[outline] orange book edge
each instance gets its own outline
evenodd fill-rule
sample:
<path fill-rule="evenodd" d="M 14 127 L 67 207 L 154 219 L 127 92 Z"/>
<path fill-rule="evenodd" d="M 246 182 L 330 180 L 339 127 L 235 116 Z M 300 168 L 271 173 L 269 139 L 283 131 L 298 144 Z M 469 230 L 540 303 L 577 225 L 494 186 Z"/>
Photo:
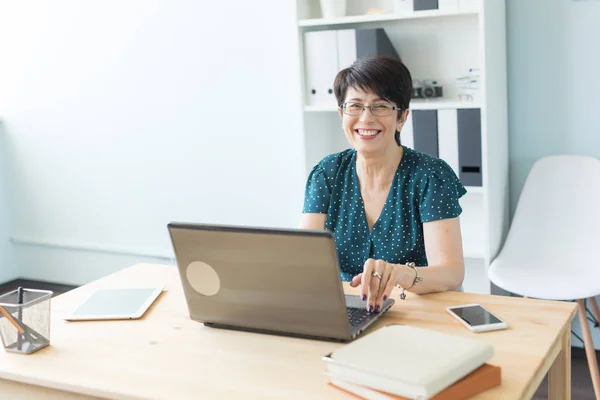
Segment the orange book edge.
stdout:
<path fill-rule="evenodd" d="M 501 385 L 501 368 L 487 363 L 480 367 L 432 397 L 430 400 L 463 400 L 497 386 Z M 370 388 L 362 387 L 386 396 L 393 400 L 412 400 L 405 397 L 384 392 Z M 340 387 L 329 381 L 329 385 L 345 392 L 357 398 L 366 399 L 356 393 L 350 391 L 345 388 Z"/>

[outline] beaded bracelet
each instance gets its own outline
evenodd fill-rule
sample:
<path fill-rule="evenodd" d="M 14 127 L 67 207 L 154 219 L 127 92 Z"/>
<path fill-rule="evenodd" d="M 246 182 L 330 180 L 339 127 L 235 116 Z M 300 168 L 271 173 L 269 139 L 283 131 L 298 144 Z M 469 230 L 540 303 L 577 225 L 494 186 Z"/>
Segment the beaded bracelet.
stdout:
<path fill-rule="evenodd" d="M 408 262 L 407 261 L 406 266 L 412 268 L 415 272 L 416 275 L 411 286 L 406 289 L 409 289 L 411 288 L 423 280 L 422 277 L 419 276 L 418 271 L 414 262 Z M 406 297 L 405 288 L 401 287 L 402 291 L 400 295 L 400 300 L 405 300 Z"/>

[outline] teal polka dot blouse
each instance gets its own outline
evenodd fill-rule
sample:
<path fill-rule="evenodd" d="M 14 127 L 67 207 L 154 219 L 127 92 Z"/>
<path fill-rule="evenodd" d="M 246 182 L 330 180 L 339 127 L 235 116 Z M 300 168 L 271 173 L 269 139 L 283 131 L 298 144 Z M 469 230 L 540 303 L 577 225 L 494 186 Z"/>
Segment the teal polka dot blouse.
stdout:
<path fill-rule="evenodd" d="M 422 225 L 425 222 L 460 216 L 462 209 L 458 201 L 467 191 L 449 165 L 445 161 L 427 154 L 421 153 L 404 146 L 404 153 L 393 180 L 391 188 L 379 218 L 369 230 L 362 200 L 356 168 L 356 150 L 350 149 L 325 157 L 311 170 L 306 185 L 303 213 L 327 213 L 325 228 L 333 233 L 341 269 L 341 279 L 348 282 L 352 277 L 361 272 L 365 261 L 369 258 L 380 259 L 392 263 L 404 263 L 412 261 L 418 266 L 427 266 Z"/>

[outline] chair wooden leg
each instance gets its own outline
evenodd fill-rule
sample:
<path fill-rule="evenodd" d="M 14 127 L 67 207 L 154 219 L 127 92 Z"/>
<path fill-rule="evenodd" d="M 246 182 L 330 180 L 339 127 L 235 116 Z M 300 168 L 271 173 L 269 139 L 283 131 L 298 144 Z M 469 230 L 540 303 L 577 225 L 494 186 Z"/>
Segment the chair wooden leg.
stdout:
<path fill-rule="evenodd" d="M 592 314 L 598 323 L 600 323 L 600 311 L 597 303 L 595 297 L 590 297 L 588 299 L 591 305 L 591 308 Z"/>
<path fill-rule="evenodd" d="M 587 317 L 586 308 L 583 299 L 577 300 L 578 308 L 578 314 L 584 341 L 585 352 L 589 367 L 595 395 L 596 399 L 600 399 L 600 375 L 595 350 Z"/>

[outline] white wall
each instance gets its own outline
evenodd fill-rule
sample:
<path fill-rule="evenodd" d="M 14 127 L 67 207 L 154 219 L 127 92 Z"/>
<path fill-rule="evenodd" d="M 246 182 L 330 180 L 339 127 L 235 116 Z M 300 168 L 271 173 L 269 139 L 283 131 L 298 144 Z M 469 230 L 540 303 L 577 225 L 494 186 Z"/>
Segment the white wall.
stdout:
<path fill-rule="evenodd" d="M 600 158 L 600 54 L 598 42 L 600 35 L 600 1 L 550 0 L 507 0 L 508 34 L 508 53 L 511 205 L 513 212 L 527 175 L 533 164 L 540 157 L 553 154 L 581 154 Z M 591 328 L 596 348 L 600 350 L 600 330 Z M 581 332 L 577 316 L 573 324 L 573 330 L 581 337 Z M 580 259 L 574 254 L 573 263 L 592 261 Z M 573 346 L 581 346 L 581 342 L 573 337 Z"/>
<path fill-rule="evenodd" d="M 15 252 L 23 277 L 80 284 L 139 261 L 168 262 L 172 256 L 166 226 L 169 220 L 268 226 L 296 226 L 301 212 L 305 177 L 303 159 L 297 28 L 294 3 L 275 0 L 212 2 L 187 0 L 20 1 L 0 0 L 4 24 L 0 25 L 0 117 L 5 121 L 11 172 L 9 186 L 13 206 Z"/>
<path fill-rule="evenodd" d="M 6 165 L 5 138 L 1 121 L 0 122 L 0 284 L 17 278 L 19 274 L 18 268 L 12 256 L 12 246 L 9 240 L 10 226 L 10 208 L 7 203 L 8 197 L 6 179 L 7 176 Z"/>
<path fill-rule="evenodd" d="M 8 153 L 0 165 L 11 168 L 9 183 L 0 181 L 0 251 L 7 256 L 8 216 L 13 215 L 12 235 L 15 240 L 15 254 L 23 277 L 80 284 L 140 261 L 173 262 L 165 225 L 172 220 L 282 226 L 295 226 L 300 212 L 304 182 L 297 41 L 293 2 L 270 0 L 215 2 L 189 0 L 21 1 L 0 0 L 3 21 L 0 25 L 0 111 Z M 595 38 L 600 37 L 600 2 L 560 0 L 507 0 L 511 186 L 512 210 L 530 167 L 539 156 L 561 152 L 600 156 L 600 104 L 599 55 Z M 7 269 L 3 258 L 0 281 L 16 277 L 15 262 Z M 9 215 L 3 196 L 9 190 L 12 208 Z"/>
<path fill-rule="evenodd" d="M 600 54 L 598 42 L 600 35 L 600 1 L 548 0 L 508 0 L 507 4 L 510 152 L 511 207 L 514 212 L 525 179 L 535 160 L 543 156 L 553 154 L 580 154 L 600 157 Z"/>

